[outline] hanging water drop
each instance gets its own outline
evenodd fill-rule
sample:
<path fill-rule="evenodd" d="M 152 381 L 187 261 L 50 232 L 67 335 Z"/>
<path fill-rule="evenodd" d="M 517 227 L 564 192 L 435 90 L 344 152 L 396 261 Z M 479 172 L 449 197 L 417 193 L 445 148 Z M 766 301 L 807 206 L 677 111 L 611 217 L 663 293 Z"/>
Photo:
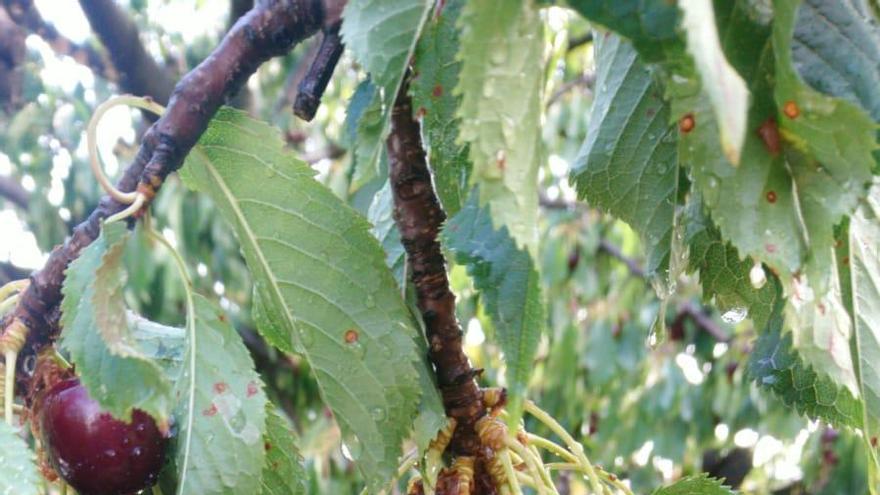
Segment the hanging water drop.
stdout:
<path fill-rule="evenodd" d="M 751 269 L 749 274 L 751 285 L 756 289 L 761 289 L 765 285 L 767 281 L 767 277 L 765 272 L 760 262 L 756 261 Z"/>
<path fill-rule="evenodd" d="M 748 309 L 743 306 L 736 306 L 731 308 L 726 311 L 721 315 L 721 319 L 727 323 L 732 324 L 736 324 L 742 321 L 747 317 L 748 313 Z"/>

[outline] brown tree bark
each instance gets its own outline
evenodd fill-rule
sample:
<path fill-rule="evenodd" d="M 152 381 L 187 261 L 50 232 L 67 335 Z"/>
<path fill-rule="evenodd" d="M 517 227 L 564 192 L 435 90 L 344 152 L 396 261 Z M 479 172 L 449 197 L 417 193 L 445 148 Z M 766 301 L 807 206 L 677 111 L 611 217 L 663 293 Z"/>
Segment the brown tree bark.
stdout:
<path fill-rule="evenodd" d="M 472 456 L 478 453 L 481 444 L 473 426 L 485 413 L 481 391 L 475 379 L 479 373 L 470 363 L 462 348 L 462 330 L 455 314 L 455 295 L 450 291 L 445 260 L 437 237 L 446 218 L 435 193 L 420 136 L 420 127 L 413 117 L 411 100 L 405 83 L 400 90 L 392 112 L 391 131 L 387 141 L 390 178 L 394 201 L 394 216 L 408 259 L 412 281 L 417 295 L 417 304 L 424 322 L 429 348 L 429 357 L 434 367 L 447 415 L 457 420 L 457 427 L 449 448 L 454 454 Z"/>

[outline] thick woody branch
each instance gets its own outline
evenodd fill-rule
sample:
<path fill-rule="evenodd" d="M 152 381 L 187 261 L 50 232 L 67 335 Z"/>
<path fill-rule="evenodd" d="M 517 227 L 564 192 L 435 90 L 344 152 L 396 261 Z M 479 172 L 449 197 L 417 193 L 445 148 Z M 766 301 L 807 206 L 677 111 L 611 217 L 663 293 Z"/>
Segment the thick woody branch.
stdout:
<path fill-rule="evenodd" d="M 312 121 L 320 104 L 321 98 L 326 88 L 344 49 L 343 43 L 339 33 L 341 22 L 336 25 L 324 30 L 323 37 L 320 47 L 305 76 L 299 84 L 298 92 L 293 107 L 294 114 L 306 121 Z"/>
<path fill-rule="evenodd" d="M 324 6 L 320 0 L 281 0 L 260 4 L 238 20 L 212 54 L 179 82 L 173 93 L 166 114 L 150 128 L 157 140 L 157 145 L 142 175 L 139 189 L 151 196 L 168 174 L 180 167 L 185 156 L 195 144 L 220 106 L 240 89 L 262 63 L 272 57 L 284 54 L 297 43 L 317 32 L 325 22 Z"/>
<path fill-rule="evenodd" d="M 93 30 L 106 48 L 119 77 L 119 85 L 126 92 L 141 96 L 149 96 L 163 104 L 168 102 L 174 83 L 168 71 L 160 66 L 149 54 L 140 39 L 138 28 L 134 22 L 117 4 L 114 0 L 80 0 L 80 4 Z"/>
<path fill-rule="evenodd" d="M 437 236 L 446 217 L 435 194 L 421 141 L 419 124 L 413 118 L 411 101 L 405 83 L 399 93 L 392 113 L 391 130 L 387 143 L 391 185 L 394 199 L 394 216 L 408 259 L 411 276 L 417 297 L 417 304 L 423 318 L 429 347 L 429 357 L 434 366 L 447 415 L 456 419 L 458 424 L 450 448 L 455 453 L 461 455 L 476 455 L 480 441 L 475 435 L 474 425 L 485 413 L 482 401 L 482 394 L 475 380 L 478 371 L 472 367 L 462 348 L 462 331 L 455 314 L 455 297 L 450 290 L 445 261 Z"/>
<path fill-rule="evenodd" d="M 331 7 L 342 9 L 330 0 L 325 4 L 318 0 L 278 0 L 263 2 L 240 19 L 210 56 L 182 79 L 173 92 L 166 113 L 146 132 L 141 146 L 134 160 L 125 171 L 117 186 L 122 191 L 133 191 L 140 185 L 140 190 L 150 197 L 157 191 L 168 174 L 177 169 L 203 132 L 220 105 L 240 88 L 262 63 L 272 57 L 286 53 L 293 45 L 318 31 Z M 17 319 L 29 328 L 28 340 L 22 352 L 23 356 L 39 351 L 56 337 L 58 330 L 55 314 L 60 299 L 65 267 L 98 236 L 101 220 L 127 207 L 105 196 L 88 219 L 76 227 L 68 241 L 54 250 L 43 268 L 32 275 L 30 284 L 6 325 Z"/>
<path fill-rule="evenodd" d="M 81 45 L 64 36 L 50 23 L 45 20 L 36 8 L 32 0 L 3 0 L 3 4 L 11 18 L 19 25 L 36 34 L 49 44 L 57 54 L 69 56 L 78 62 L 89 67 L 94 72 L 111 81 L 117 81 L 117 75 L 111 65 L 105 60 L 104 56 L 92 47 L 87 45 Z"/>

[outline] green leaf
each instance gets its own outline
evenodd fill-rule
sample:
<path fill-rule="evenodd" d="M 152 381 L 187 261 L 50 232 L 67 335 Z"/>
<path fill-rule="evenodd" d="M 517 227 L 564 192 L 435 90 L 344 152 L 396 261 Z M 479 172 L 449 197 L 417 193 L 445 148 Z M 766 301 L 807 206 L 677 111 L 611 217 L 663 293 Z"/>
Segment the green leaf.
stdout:
<path fill-rule="evenodd" d="M 745 137 L 749 94 L 744 81 L 727 60 L 722 50 L 716 25 L 714 10 L 711 2 L 707 0 L 680 0 L 679 6 L 683 12 L 682 26 L 686 34 L 688 51 L 693 58 L 702 82 L 702 87 L 708 96 L 720 131 L 720 143 L 724 154 L 732 164 L 737 165 L 740 159 L 740 153 Z"/>
<path fill-rule="evenodd" d="M 365 185 L 376 177 L 379 166 L 378 162 L 384 152 L 385 125 L 387 116 L 383 110 L 379 91 L 369 79 L 359 85 L 349 105 L 347 118 L 354 122 L 354 141 L 352 188 L 357 189 Z"/>
<path fill-rule="evenodd" d="M 38 495 L 42 493 L 41 486 L 41 479 L 36 464 L 36 457 L 33 452 L 13 427 L 4 422 L 0 422 L 0 473 L 0 493 L 19 495 Z"/>
<path fill-rule="evenodd" d="M 258 493 L 265 456 L 263 437 L 266 428 L 266 398 L 260 378 L 253 369 L 253 362 L 240 337 L 219 308 L 198 294 L 192 294 L 190 313 L 187 318 L 186 339 L 186 351 L 180 376 L 175 384 L 175 393 L 179 400 L 175 413 L 175 420 L 179 433 L 176 438 L 173 453 L 177 490 L 179 495 Z"/>
<path fill-rule="evenodd" d="M 659 489 L 654 492 L 654 495 L 733 495 L 734 493 L 729 487 L 723 486 L 722 481 L 711 478 L 704 473 L 698 475 L 686 477 L 668 486 Z"/>
<path fill-rule="evenodd" d="M 448 222 L 443 234 L 446 246 L 454 253 L 457 262 L 466 264 L 488 314 L 491 318 L 504 355 L 508 394 L 509 424 L 517 424 L 521 415 L 523 401 L 534 366 L 533 362 L 544 324 L 544 310 L 539 276 L 529 253 L 518 247 L 505 228 L 494 230 L 488 207 L 480 208 L 477 204 L 479 192 L 475 191 L 463 209 Z"/>
<path fill-rule="evenodd" d="M 534 256 L 536 252 L 537 196 L 537 175 L 541 154 L 541 93 L 543 81 L 543 23 L 537 10 L 530 1 L 504 0 L 467 2 L 458 21 L 462 33 L 458 58 L 461 62 L 461 74 L 454 94 L 463 95 L 458 113 L 461 120 L 461 141 L 470 144 L 470 158 L 473 165 L 471 183 L 479 186 L 482 205 L 489 204 L 495 227 L 506 227 L 519 246 L 525 246 Z"/>
<path fill-rule="evenodd" d="M 808 165 L 819 167 L 830 180 L 821 190 L 814 191 L 800 183 L 795 185 L 802 191 L 799 202 L 809 230 L 818 230 L 818 225 L 810 224 L 810 219 L 821 215 L 828 217 L 828 223 L 822 224 L 821 235 L 828 236 L 831 227 L 853 211 L 860 200 L 866 196 L 874 163 L 873 152 L 877 149 L 876 138 L 877 126 L 868 114 L 857 105 L 842 99 L 821 94 L 802 81 L 794 66 L 791 49 L 795 12 L 800 0 L 775 0 L 774 5 L 775 19 L 773 25 L 773 49 L 776 60 L 776 82 L 774 96 L 780 111 L 780 132 L 796 148 L 809 156 Z M 831 283 L 825 264 L 814 265 L 807 272 L 811 284 L 820 294 L 826 291 Z M 830 195 L 835 201 L 827 201 Z"/>
<path fill-rule="evenodd" d="M 430 382 L 430 373 L 416 342 L 423 340 L 395 285 L 381 248 L 369 232 L 369 223 L 313 178 L 314 172 L 305 164 L 286 153 L 277 130 L 230 109 L 220 109 L 181 172 L 186 183 L 211 197 L 224 217 L 233 225 L 268 319 L 294 340 L 314 371 L 324 399 L 331 408 L 343 432 L 343 437 L 371 488 L 378 488 L 395 473 L 403 439 L 409 434 L 421 400 L 431 409 L 440 409 L 439 396 L 434 388 L 423 390 L 419 385 L 422 374 Z"/>
<path fill-rule="evenodd" d="M 669 108 L 662 99 L 661 89 L 654 81 L 650 72 L 640 61 L 630 43 L 615 35 L 602 36 L 596 41 L 597 61 L 597 88 L 601 88 L 594 101 L 586 140 L 573 165 L 572 176 L 579 198 L 627 222 L 640 234 L 648 252 L 646 272 L 653 275 L 668 269 L 678 182 L 676 139 L 677 128 L 669 124 Z"/>
<path fill-rule="evenodd" d="M 841 386 L 825 375 L 816 373 L 812 367 L 805 363 L 792 347 L 792 337 L 790 333 L 783 334 L 782 304 L 778 303 L 767 327 L 760 335 L 751 353 L 748 368 L 749 376 L 761 387 L 768 388 L 787 405 L 796 409 L 799 413 L 814 419 L 820 419 L 838 426 L 844 425 L 858 428 L 862 427 L 862 403 L 853 396 L 847 388 Z"/>
<path fill-rule="evenodd" d="M 770 274 L 766 274 L 766 282 L 761 288 L 755 288 L 750 279 L 750 272 L 754 265 L 747 260 L 741 260 L 733 246 L 722 240 L 720 233 L 703 212 L 700 198 L 692 198 L 688 204 L 686 214 L 686 243 L 689 248 L 688 270 L 699 273 L 704 300 L 714 300 L 714 305 L 726 321 L 735 321 L 747 317 L 751 318 L 755 328 L 762 329 L 767 326 L 774 308 L 781 298 L 781 287 L 777 278 Z"/>
<path fill-rule="evenodd" d="M 405 270 L 405 251 L 400 238 L 400 234 L 393 217 L 393 199 L 389 180 L 383 186 L 375 195 L 368 211 L 368 220 L 373 226 L 371 232 L 382 246 L 385 252 L 386 264 L 393 273 L 399 287 L 403 287 L 406 281 L 403 279 Z"/>
<path fill-rule="evenodd" d="M 305 495 L 307 491 L 306 486 L 307 476 L 303 467 L 299 452 L 296 446 L 296 439 L 293 432 L 286 419 L 281 416 L 273 407 L 267 407 L 266 433 L 264 437 L 264 446 L 266 450 L 266 460 L 263 470 L 261 495 Z"/>
<path fill-rule="evenodd" d="M 178 378 L 185 351 L 185 328 L 167 326 L 151 321 L 139 316 L 132 312 L 127 312 L 128 323 L 142 353 L 154 362 L 158 364 L 167 378 L 171 381 Z"/>
<path fill-rule="evenodd" d="M 880 422 L 880 250 L 880 186 L 875 185 L 866 201 L 860 206 L 852 217 L 849 227 L 849 271 L 851 278 L 852 305 L 850 313 L 853 317 L 856 353 L 859 371 L 859 385 L 869 423 L 865 428 L 874 435 Z"/>
<path fill-rule="evenodd" d="M 806 362 L 814 367 L 816 371 L 832 378 L 836 383 L 847 387 L 854 396 L 860 396 L 855 367 L 850 347 L 853 334 L 853 323 L 847 310 L 844 305 L 836 260 L 832 254 L 830 270 L 831 286 L 826 293 L 819 295 L 802 279 L 795 278 L 783 284 L 787 297 L 785 311 L 785 326 L 793 332 L 792 343 Z"/>
<path fill-rule="evenodd" d="M 875 13 L 865 0 L 844 0 L 833 2 L 818 0 L 805 0 L 797 8 L 793 37 L 791 45 L 793 62 L 800 76 L 816 90 L 860 105 L 876 120 L 880 120 L 880 40 L 880 27 L 877 23 Z"/>
<path fill-rule="evenodd" d="M 345 44 L 368 72 L 376 89 L 375 95 L 358 124 L 358 138 L 356 149 L 358 169 L 372 169 L 356 172 L 357 184 L 366 183 L 377 168 L 384 143 L 390 128 L 389 123 L 391 110 L 423 25 L 434 2 L 426 0 L 352 0 L 346 5 L 341 32 Z"/>
<path fill-rule="evenodd" d="M 81 381 L 95 400 L 116 418 L 129 419 L 133 408 L 141 409 L 156 418 L 160 424 L 167 423 L 172 407 L 171 384 L 159 365 L 141 349 L 125 310 L 123 295 L 125 272 L 121 265 L 121 255 L 129 235 L 123 223 L 114 223 L 104 226 L 98 239 L 86 248 L 68 267 L 62 291 L 64 298 L 61 303 L 62 347 L 68 351 Z"/>
<path fill-rule="evenodd" d="M 570 6 L 589 20 L 606 27 L 631 40 L 640 54 L 649 62 L 658 62 L 684 51 L 684 45 L 677 31 L 680 19 L 680 13 L 676 4 L 663 0 L 568 0 Z"/>
<path fill-rule="evenodd" d="M 455 26 L 465 0 L 452 0 L 446 2 L 439 14 L 428 21 L 416 48 L 415 57 L 415 76 L 411 88 L 414 107 L 421 118 L 424 141 L 438 196 L 448 216 L 454 216 L 464 204 L 467 198 L 471 168 L 468 145 L 458 142 L 461 122 L 456 113 L 462 98 L 452 92 L 458 84 L 461 65 L 455 58 L 459 50 L 459 33 Z"/>
<path fill-rule="evenodd" d="M 851 104 L 817 94 L 795 79 L 788 60 L 776 60 L 782 27 L 776 21 L 772 27 L 756 21 L 747 2 L 731 2 L 722 5 L 716 13 L 725 51 L 736 69 L 749 83 L 753 100 L 749 109 L 748 128 L 739 166 L 734 168 L 721 151 L 718 127 L 707 96 L 672 88 L 673 116 L 676 120 L 686 116 L 693 118 L 694 129 L 680 134 L 679 149 L 682 164 L 690 168 L 694 185 L 700 192 L 723 236 L 734 244 L 742 256 L 750 256 L 767 264 L 778 272 L 784 284 L 796 273 L 805 273 L 811 286 L 821 295 L 830 287 L 833 228 L 864 194 L 861 186 L 872 163 L 871 159 L 857 164 L 848 159 L 832 165 L 824 162 L 828 153 L 853 156 L 829 145 L 821 154 L 813 150 L 838 139 L 844 119 L 855 116 L 852 108 L 843 113 L 835 111 Z M 789 100 L 779 96 L 795 90 L 802 94 L 799 117 L 792 119 L 786 116 L 783 104 Z M 865 159 L 863 138 L 840 138 L 840 143 L 860 145 Z M 804 146 L 799 135 L 805 136 L 816 131 L 816 145 Z M 856 118 L 854 135 L 863 136 L 861 120 Z M 792 129 L 791 125 L 807 127 L 806 131 Z M 784 78 L 773 86 L 776 77 Z"/>

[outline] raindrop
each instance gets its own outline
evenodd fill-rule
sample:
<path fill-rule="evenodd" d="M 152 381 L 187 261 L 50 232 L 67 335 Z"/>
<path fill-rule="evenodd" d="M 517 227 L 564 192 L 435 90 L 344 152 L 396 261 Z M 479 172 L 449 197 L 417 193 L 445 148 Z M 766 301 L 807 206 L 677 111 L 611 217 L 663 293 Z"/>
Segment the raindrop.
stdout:
<path fill-rule="evenodd" d="M 384 420 L 387 416 L 385 409 L 381 407 L 376 407 L 371 410 L 371 416 L 375 421 L 380 422 Z"/>
<path fill-rule="evenodd" d="M 748 309 L 743 306 L 736 306 L 731 308 L 726 311 L 721 315 L 721 319 L 725 322 L 731 324 L 736 324 L 742 321 L 747 317 L 748 313 Z"/>
<path fill-rule="evenodd" d="M 749 274 L 751 285 L 756 289 L 760 289 L 766 284 L 767 280 L 766 274 L 760 262 L 756 262 L 751 269 Z"/>
<path fill-rule="evenodd" d="M 350 461 L 357 461 L 362 453 L 362 446 L 359 439 L 353 435 L 347 435 L 343 441 L 342 446 L 342 452 L 343 456 Z"/>
<path fill-rule="evenodd" d="M 648 333 L 646 340 L 646 344 L 650 349 L 655 349 L 665 341 L 667 331 L 666 330 L 666 314 L 667 300 L 665 299 L 661 301 L 658 313 L 650 327 Z"/>
<path fill-rule="evenodd" d="M 300 336 L 301 342 L 304 347 L 308 348 L 313 346 L 315 341 L 314 330 L 307 326 L 303 326 L 300 332 Z"/>

